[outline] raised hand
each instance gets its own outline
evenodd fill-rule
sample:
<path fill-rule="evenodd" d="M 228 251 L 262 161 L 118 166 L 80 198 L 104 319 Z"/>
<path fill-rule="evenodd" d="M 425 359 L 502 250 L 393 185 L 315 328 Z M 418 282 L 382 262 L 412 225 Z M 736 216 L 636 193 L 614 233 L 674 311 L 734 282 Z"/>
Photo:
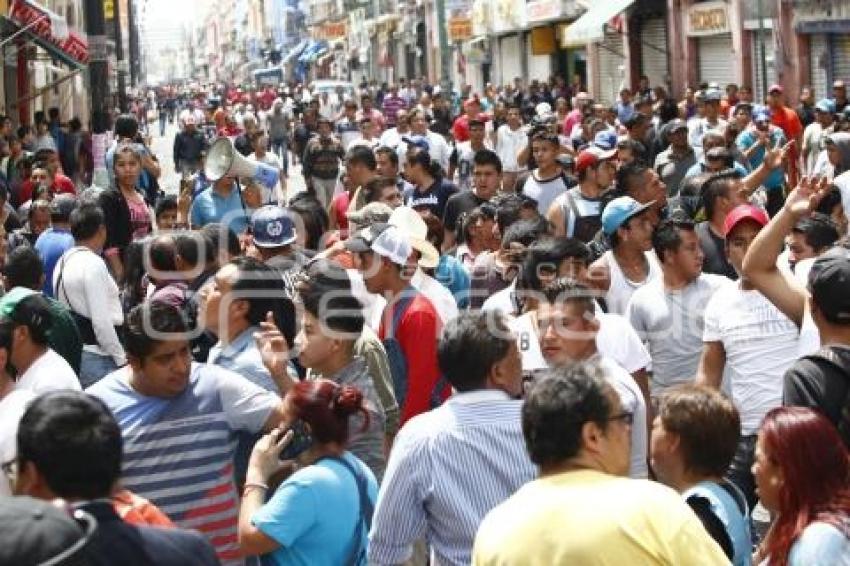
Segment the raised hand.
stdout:
<path fill-rule="evenodd" d="M 254 339 L 261 356 L 263 363 L 269 371 L 273 378 L 279 380 L 287 376 L 287 369 L 289 361 L 289 345 L 277 326 L 274 321 L 272 312 L 267 312 L 265 321 L 260 323 L 261 331 L 254 334 Z"/>
<path fill-rule="evenodd" d="M 832 186 L 829 180 L 825 177 L 815 177 L 807 176 L 802 178 L 798 185 L 787 197 L 783 208 L 796 218 L 805 217 L 813 212 L 824 197 L 828 193 Z"/>
<path fill-rule="evenodd" d="M 788 153 L 794 145 L 794 139 L 783 145 L 777 144 L 772 148 L 766 151 L 764 158 L 764 163 L 767 168 L 774 169 L 781 167 L 786 160 Z"/>

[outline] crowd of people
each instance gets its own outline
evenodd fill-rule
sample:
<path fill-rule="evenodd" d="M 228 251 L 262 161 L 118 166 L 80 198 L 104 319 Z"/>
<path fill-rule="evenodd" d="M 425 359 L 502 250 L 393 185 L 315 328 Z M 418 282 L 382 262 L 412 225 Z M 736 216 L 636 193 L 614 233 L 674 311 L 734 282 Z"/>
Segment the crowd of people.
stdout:
<path fill-rule="evenodd" d="M 62 160 L 62 151 L 41 143 L 23 180 L 5 174 L 0 192 L 5 219 L 0 306 L 0 456 L 8 482 L 0 482 L 1 564 L 258 564 L 716 564 L 792 566 L 850 564 L 850 171 L 850 111 L 842 82 L 816 104 L 809 88 L 794 109 L 778 84 L 757 104 L 747 88 L 702 84 L 677 101 L 643 77 L 636 92 L 624 88 L 614 106 L 596 103 L 575 78 L 445 94 L 423 81 L 314 93 L 299 85 L 159 94 L 160 115 L 179 123 L 172 156 L 180 187 L 159 187 L 160 160 L 146 145 L 138 115 L 118 115 L 106 161 L 110 187 L 90 187 Z M 277 175 L 238 178 L 231 169 L 205 166 L 214 139 L 227 138 L 233 152 Z M 3 125 L 5 143 L 16 156 L 22 143 Z M 295 190 L 298 164 L 307 189 Z"/>

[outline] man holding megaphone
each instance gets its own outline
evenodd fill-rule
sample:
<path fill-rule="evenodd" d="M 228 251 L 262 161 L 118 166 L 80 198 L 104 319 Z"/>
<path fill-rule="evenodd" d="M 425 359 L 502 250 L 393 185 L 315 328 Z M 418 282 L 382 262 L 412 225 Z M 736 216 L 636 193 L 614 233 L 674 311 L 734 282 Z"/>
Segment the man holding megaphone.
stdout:
<path fill-rule="evenodd" d="M 253 184 L 259 184 L 273 190 L 279 180 L 279 170 L 262 163 L 248 160 L 236 151 L 228 138 L 219 138 L 212 144 L 206 158 L 204 170 L 206 177 L 213 181 L 213 185 L 199 194 L 195 199 L 190 210 L 190 222 L 193 227 L 200 227 L 212 223 L 225 223 L 236 235 L 245 232 L 251 212 L 240 189 L 238 178 L 248 179 Z"/>

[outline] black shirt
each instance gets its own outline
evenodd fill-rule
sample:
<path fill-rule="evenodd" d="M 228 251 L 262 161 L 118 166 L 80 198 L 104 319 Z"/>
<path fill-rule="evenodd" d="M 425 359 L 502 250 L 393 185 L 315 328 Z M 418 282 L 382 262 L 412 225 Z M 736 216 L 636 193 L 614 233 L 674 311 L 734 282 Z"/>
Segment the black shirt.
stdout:
<path fill-rule="evenodd" d="M 444 214 L 447 202 L 450 196 L 456 193 L 458 189 L 451 183 L 440 179 L 436 179 L 433 184 L 424 191 L 420 191 L 417 186 L 404 192 L 403 198 L 405 206 L 416 209 L 427 208 L 436 216 L 442 219 Z"/>
<path fill-rule="evenodd" d="M 717 235 L 711 230 L 707 221 L 699 223 L 696 227 L 696 232 L 703 252 L 705 256 L 702 272 L 707 273 L 721 275 L 728 277 L 733 280 L 737 280 L 738 276 L 733 267 L 727 258 L 725 248 L 725 240 Z"/>
<path fill-rule="evenodd" d="M 466 191 L 452 195 L 447 202 L 444 215 L 442 219 L 445 229 L 455 232 L 457 226 L 457 221 L 461 214 L 472 211 L 481 204 L 488 201 L 479 197 L 472 191 Z"/>
<path fill-rule="evenodd" d="M 805 356 L 796 361 L 784 374 L 783 405 L 809 407 L 821 413 L 837 426 L 846 446 L 850 447 L 850 414 L 843 418 L 842 414 L 850 405 L 850 345 L 832 345 L 821 349 L 817 353 Z"/>

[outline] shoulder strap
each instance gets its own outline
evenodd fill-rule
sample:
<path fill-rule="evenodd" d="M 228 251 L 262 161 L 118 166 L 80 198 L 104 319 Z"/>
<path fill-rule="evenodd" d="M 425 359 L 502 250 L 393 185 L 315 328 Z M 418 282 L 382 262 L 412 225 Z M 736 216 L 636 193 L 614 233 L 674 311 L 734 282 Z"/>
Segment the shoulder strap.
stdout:
<path fill-rule="evenodd" d="M 64 271 L 68 258 L 78 252 L 83 250 L 77 249 L 72 251 L 62 258 L 56 285 L 55 284 L 54 292 L 58 299 L 58 291 L 61 287 L 62 290 L 69 307 L 70 308 L 71 303 L 64 287 L 64 283 L 63 279 Z"/>
<path fill-rule="evenodd" d="M 575 227 L 577 220 L 581 215 L 574 198 L 573 191 L 575 189 L 570 189 L 564 195 L 566 208 L 564 207 L 565 220 L 567 221 L 565 228 L 565 236 L 572 238 L 575 231 Z M 566 216 L 566 209 L 569 208 L 570 214 L 568 219 Z"/>
<path fill-rule="evenodd" d="M 345 564 L 352 566 L 359 564 L 358 556 L 361 552 L 360 541 L 362 537 L 364 526 L 367 534 L 371 528 L 372 519 L 374 507 L 368 495 L 368 481 L 362 471 L 357 469 L 353 466 L 343 457 L 328 457 L 341 465 L 351 473 L 354 478 L 357 485 L 360 504 L 360 516 L 353 537 Z"/>
<path fill-rule="evenodd" d="M 401 319 L 415 296 L 416 292 L 412 286 L 410 286 L 403 291 L 400 299 L 393 306 L 393 311 L 390 328 L 388 330 L 387 336 L 393 337 Z"/>

